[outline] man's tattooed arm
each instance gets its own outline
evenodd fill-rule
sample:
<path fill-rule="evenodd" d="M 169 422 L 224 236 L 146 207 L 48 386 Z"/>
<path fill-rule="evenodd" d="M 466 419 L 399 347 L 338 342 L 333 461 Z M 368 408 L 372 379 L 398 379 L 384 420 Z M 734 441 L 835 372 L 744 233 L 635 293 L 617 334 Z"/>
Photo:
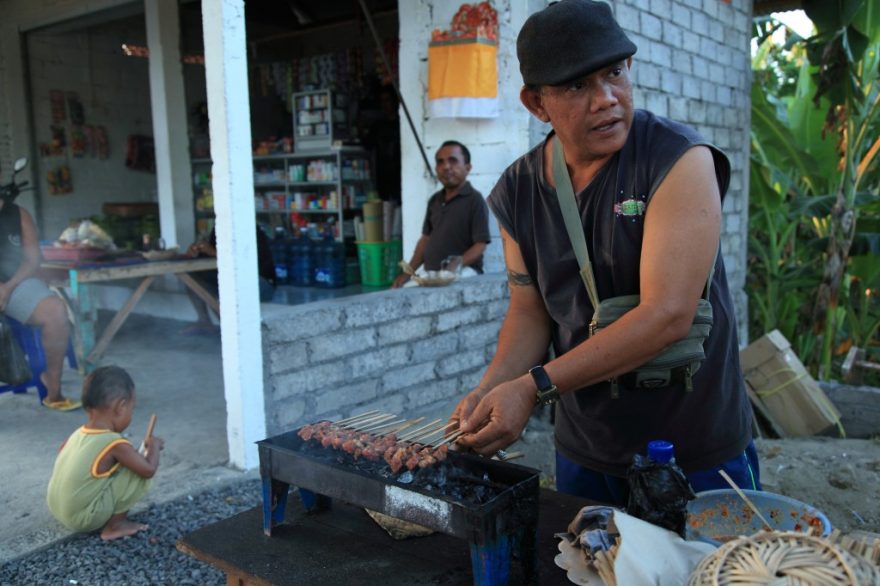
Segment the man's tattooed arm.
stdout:
<path fill-rule="evenodd" d="M 532 286 L 534 283 L 532 279 L 529 274 L 512 271 L 509 270 L 507 273 L 508 277 L 508 282 L 510 286 Z"/>

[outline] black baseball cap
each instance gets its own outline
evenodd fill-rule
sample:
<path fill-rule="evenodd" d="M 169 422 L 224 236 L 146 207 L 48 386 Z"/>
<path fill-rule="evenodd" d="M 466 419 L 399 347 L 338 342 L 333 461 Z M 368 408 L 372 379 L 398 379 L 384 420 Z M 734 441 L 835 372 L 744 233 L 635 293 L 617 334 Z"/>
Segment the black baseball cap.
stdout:
<path fill-rule="evenodd" d="M 564 0 L 550 4 L 547 8 L 530 15 L 517 36 L 517 54 L 524 83 L 528 85 L 558 85 L 586 75 L 603 67 L 630 57 L 636 52 L 637 47 L 626 35 L 614 18 L 607 3 L 590 0 Z"/>

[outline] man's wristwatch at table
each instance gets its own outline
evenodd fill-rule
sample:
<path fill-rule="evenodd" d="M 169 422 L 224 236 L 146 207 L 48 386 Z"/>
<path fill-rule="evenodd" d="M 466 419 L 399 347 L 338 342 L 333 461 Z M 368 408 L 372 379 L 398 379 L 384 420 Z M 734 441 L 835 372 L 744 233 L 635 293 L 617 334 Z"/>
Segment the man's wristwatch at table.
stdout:
<path fill-rule="evenodd" d="M 557 388 L 551 381 L 543 366 L 539 365 L 534 367 L 528 371 L 537 387 L 536 396 L 536 404 L 549 405 L 556 401 L 559 397 L 559 393 Z"/>

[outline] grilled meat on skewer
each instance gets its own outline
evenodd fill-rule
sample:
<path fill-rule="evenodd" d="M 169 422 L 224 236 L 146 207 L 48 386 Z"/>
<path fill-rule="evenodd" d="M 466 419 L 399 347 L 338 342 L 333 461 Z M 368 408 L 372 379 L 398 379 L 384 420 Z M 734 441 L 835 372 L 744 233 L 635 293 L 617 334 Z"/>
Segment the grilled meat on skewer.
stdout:
<path fill-rule="evenodd" d="M 398 440 L 394 432 L 382 435 L 376 435 L 337 425 L 328 421 L 304 425 L 297 434 L 304 440 L 319 443 L 324 447 L 344 451 L 357 460 L 362 457 L 375 462 L 381 458 L 387 462 L 393 473 L 399 472 L 404 466 L 411 471 L 417 468 L 426 468 L 446 459 L 449 445 L 443 444 L 437 447 Z"/>

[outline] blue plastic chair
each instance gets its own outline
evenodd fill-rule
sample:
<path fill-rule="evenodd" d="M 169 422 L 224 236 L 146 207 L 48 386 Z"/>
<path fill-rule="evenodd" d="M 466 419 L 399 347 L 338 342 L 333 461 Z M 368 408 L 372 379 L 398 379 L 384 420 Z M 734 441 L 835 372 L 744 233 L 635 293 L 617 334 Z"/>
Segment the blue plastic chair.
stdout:
<path fill-rule="evenodd" d="M 0 385 L 0 392 L 26 393 L 30 387 L 36 387 L 40 401 L 46 398 L 48 391 L 40 379 L 40 375 L 46 370 L 46 358 L 42 344 L 40 328 L 22 323 L 8 316 L 3 316 L 11 327 L 15 337 L 25 354 L 32 374 L 31 380 L 15 385 Z M 69 366 L 74 369 L 78 367 L 72 344 L 68 341 L 67 357 Z"/>

